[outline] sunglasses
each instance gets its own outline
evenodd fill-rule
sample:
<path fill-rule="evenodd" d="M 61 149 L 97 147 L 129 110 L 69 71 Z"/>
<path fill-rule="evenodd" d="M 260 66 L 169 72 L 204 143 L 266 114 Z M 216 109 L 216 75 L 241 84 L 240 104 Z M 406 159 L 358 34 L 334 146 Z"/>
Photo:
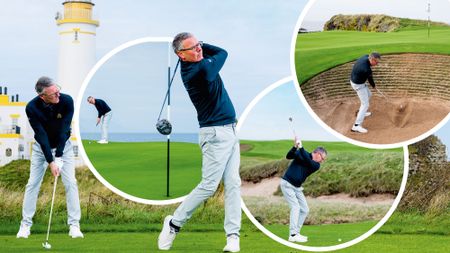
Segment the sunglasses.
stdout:
<path fill-rule="evenodd" d="M 198 43 L 191 47 L 183 49 L 177 50 L 180 51 L 186 51 L 193 50 L 199 47 L 202 47 L 203 45 L 203 41 L 199 41 Z"/>

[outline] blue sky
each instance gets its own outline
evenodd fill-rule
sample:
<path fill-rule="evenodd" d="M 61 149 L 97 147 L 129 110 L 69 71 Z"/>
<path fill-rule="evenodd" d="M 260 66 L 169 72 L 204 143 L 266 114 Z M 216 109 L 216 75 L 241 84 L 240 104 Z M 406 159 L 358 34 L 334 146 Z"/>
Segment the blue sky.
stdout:
<path fill-rule="evenodd" d="M 100 26 L 97 30 L 97 60 L 118 46 L 128 41 L 149 36 L 161 37 L 172 36 L 181 31 L 191 31 L 200 39 L 225 48 L 230 54 L 221 74 L 239 116 L 255 96 L 269 85 L 291 74 L 289 62 L 291 38 L 298 18 L 305 4 L 306 0 L 237 1 L 188 0 L 182 1 L 169 0 L 162 1 L 135 0 L 128 2 L 113 0 L 94 0 L 96 18 L 100 20 Z M 8 85 L 10 93 L 19 93 L 22 101 L 30 101 L 35 95 L 33 89 L 36 79 L 42 75 L 56 77 L 58 37 L 54 17 L 56 12 L 62 10 L 62 0 L 17 0 L 3 2 L 0 11 L 0 60 L 0 86 Z M 105 99 L 114 110 L 111 132 L 154 132 L 154 124 L 163 98 L 166 81 L 166 44 L 148 43 L 127 49 L 113 57 L 99 70 L 88 87 L 85 96 L 91 95 Z M 323 139 L 323 132 L 304 109 L 294 90 L 285 85 L 275 90 L 255 108 L 246 121 L 250 125 L 242 127 L 244 137 L 248 128 L 255 139 L 267 138 L 289 138 L 281 128 L 287 125 L 270 125 L 269 122 L 284 122 L 289 110 L 294 110 L 295 118 L 306 119 L 309 124 L 299 126 L 299 132 L 305 132 L 309 139 Z M 416 18 L 424 18 L 423 1 L 353 0 L 318 0 L 307 16 L 312 20 L 322 16 L 327 17 L 338 12 L 365 12 L 369 9 L 374 12 Z M 172 94 L 172 121 L 177 132 L 198 132 L 196 115 L 177 73 Z M 84 101 L 81 110 L 81 130 L 89 132 L 95 131 L 95 109 Z M 450 15 L 441 15 L 448 12 L 450 2 L 446 0 L 432 0 L 432 19 L 449 22 Z M 442 134 L 444 142 L 450 144 L 450 138 L 445 138 L 445 130 L 440 130 L 437 135 Z M 268 137 L 271 129 L 281 129 Z M 412 3 L 405 9 L 405 3 Z"/>
<path fill-rule="evenodd" d="M 239 134 L 239 139 L 256 140 L 269 140 L 292 139 L 294 135 L 292 130 L 292 126 L 289 121 L 289 117 L 293 118 L 294 128 L 296 135 L 303 140 L 332 141 L 340 141 L 336 137 L 324 130 L 313 118 L 307 111 L 300 100 L 296 92 L 294 82 L 290 81 L 281 85 L 273 90 L 261 99 L 252 109 L 241 128 Z"/>
<path fill-rule="evenodd" d="M 95 0 L 95 14 L 100 21 L 100 26 L 97 30 L 97 60 L 116 47 L 128 41 L 148 36 L 161 37 L 171 37 L 181 31 L 190 31 L 200 39 L 225 48 L 230 55 L 221 73 L 224 82 L 236 109 L 238 116 L 258 93 L 270 84 L 291 74 L 289 62 L 291 38 L 299 15 L 306 1 L 302 0 L 244 1 L 232 0 L 228 1 L 194 0 L 177 1 L 173 0 L 157 1 L 136 0 L 128 2 L 112 0 Z M 0 11 L 0 30 L 5 36 L 0 37 L 0 64 L 5 67 L 0 68 L 1 82 L 9 86 L 10 93 L 20 93 L 21 101 L 28 101 L 35 96 L 33 89 L 35 82 L 40 75 L 47 75 L 56 78 L 58 35 L 54 18 L 56 11 L 62 11 L 62 0 L 19 0 L 3 2 Z M 96 93 L 101 85 L 98 81 L 95 87 L 90 87 L 92 95 L 103 98 L 109 102 L 115 112 L 111 124 L 111 132 L 154 130 L 154 124 L 159 108 L 151 107 L 147 100 L 160 104 L 164 95 L 159 92 L 146 92 L 160 85 L 160 79 L 145 80 L 149 77 L 143 73 L 156 63 L 147 62 L 139 55 L 150 55 L 151 48 L 145 46 L 123 52 L 123 58 L 129 59 L 129 64 L 143 69 L 134 71 L 143 75 L 136 75 L 125 84 L 112 79 L 108 80 L 109 89 Z M 189 99 L 183 90 L 174 90 L 174 98 L 179 97 L 180 105 L 174 104 L 172 111 L 174 120 L 180 119 L 177 125 L 180 132 L 196 132 L 198 127 L 193 107 L 184 106 L 189 104 Z M 95 122 L 95 112 L 87 108 L 81 114 L 81 122 L 87 121 Z M 118 92 L 128 96 L 132 93 L 134 102 L 112 101 L 118 96 Z M 88 122 L 86 126 L 80 126 L 83 131 L 95 131 L 95 125 Z M 113 57 L 112 61 L 120 67 L 124 63 L 119 61 L 119 57 Z M 148 107 L 150 111 L 134 110 L 135 106 L 141 108 Z M 190 114 L 186 114 L 184 109 L 192 109 Z M 190 116 L 186 121 L 182 120 L 185 115 Z M 162 60 L 162 66 L 166 66 L 166 61 Z M 135 64 L 143 61 L 143 65 Z M 94 77 L 100 81 L 101 77 Z M 142 92 L 135 92 L 142 88 Z M 122 72 L 125 76 L 125 67 Z M 178 82 L 175 88 L 180 87 Z M 166 73 L 163 69 L 164 78 Z"/>
<path fill-rule="evenodd" d="M 450 123 L 448 122 L 434 134 L 446 145 L 447 149 L 447 159 L 450 160 Z"/>

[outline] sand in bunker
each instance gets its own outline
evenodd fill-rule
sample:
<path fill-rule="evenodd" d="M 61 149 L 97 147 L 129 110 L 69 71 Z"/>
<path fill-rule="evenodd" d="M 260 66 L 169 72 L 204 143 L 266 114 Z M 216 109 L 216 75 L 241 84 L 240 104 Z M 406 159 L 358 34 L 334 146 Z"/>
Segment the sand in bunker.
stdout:
<path fill-rule="evenodd" d="M 315 113 L 329 126 L 338 132 L 352 139 L 368 143 L 377 144 L 388 144 L 406 141 L 418 136 L 426 132 L 438 124 L 450 111 L 450 102 L 436 101 L 418 98 L 398 98 L 392 97 L 387 100 L 384 97 L 372 96 L 369 109 L 372 115 L 365 118 L 363 125 L 369 132 L 365 134 L 352 132 L 351 128 L 356 118 L 356 113 L 359 109 L 360 103 L 358 98 L 350 99 L 320 101 L 309 104 Z"/>

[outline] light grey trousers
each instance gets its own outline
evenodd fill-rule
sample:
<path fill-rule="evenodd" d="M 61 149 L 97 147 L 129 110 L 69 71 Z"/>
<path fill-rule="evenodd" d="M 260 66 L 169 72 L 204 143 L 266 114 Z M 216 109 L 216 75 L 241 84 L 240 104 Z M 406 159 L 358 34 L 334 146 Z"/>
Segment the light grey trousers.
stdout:
<path fill-rule="evenodd" d="M 192 215 L 196 208 L 208 198 L 214 194 L 221 180 L 223 179 L 225 191 L 225 213 L 224 228 L 227 235 L 234 234 L 239 234 L 241 223 L 241 204 L 240 189 L 241 181 L 239 173 L 240 155 L 239 143 L 234 125 L 207 127 L 200 128 L 199 137 L 199 142 L 202 152 L 202 180 L 175 211 L 172 221 L 174 225 L 182 227 Z"/>
<path fill-rule="evenodd" d="M 25 193 L 23 202 L 22 217 L 21 223 L 30 226 L 33 224 L 32 219 L 35 213 L 37 200 L 44 174 L 48 165 L 46 161 L 45 157 L 39 144 L 37 142 L 33 144 L 29 179 L 25 189 Z M 62 168 L 60 170 L 61 179 L 65 187 L 66 195 L 66 200 L 68 216 L 68 224 L 79 226 L 80 216 L 81 218 L 80 204 L 77 183 L 75 176 L 75 167 L 74 162 L 73 147 L 69 139 L 65 145 L 62 158 L 64 163 Z M 44 194 L 52 194 L 52 192 L 47 192 Z M 52 150 L 54 155 L 56 148 Z"/>

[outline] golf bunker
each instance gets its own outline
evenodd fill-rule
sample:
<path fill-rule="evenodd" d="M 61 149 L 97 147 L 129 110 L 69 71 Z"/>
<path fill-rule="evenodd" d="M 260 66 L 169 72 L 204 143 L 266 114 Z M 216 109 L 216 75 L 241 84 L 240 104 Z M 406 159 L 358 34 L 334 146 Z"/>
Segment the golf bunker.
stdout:
<path fill-rule="evenodd" d="M 339 133 L 355 140 L 376 144 L 388 144 L 406 141 L 422 134 L 434 127 L 450 112 L 450 55 L 404 53 L 406 54 L 398 54 L 382 55 L 382 60 L 377 66 L 372 67 L 374 79 L 377 87 L 385 96 L 370 87 L 372 94 L 369 110 L 373 114 L 365 119 L 363 126 L 370 131 L 365 134 L 351 132 L 351 127 L 355 120 L 360 103 L 356 93 L 349 84 L 349 78 L 354 61 L 343 64 L 323 72 L 317 75 L 301 85 L 302 92 L 309 105 L 322 121 Z"/>

